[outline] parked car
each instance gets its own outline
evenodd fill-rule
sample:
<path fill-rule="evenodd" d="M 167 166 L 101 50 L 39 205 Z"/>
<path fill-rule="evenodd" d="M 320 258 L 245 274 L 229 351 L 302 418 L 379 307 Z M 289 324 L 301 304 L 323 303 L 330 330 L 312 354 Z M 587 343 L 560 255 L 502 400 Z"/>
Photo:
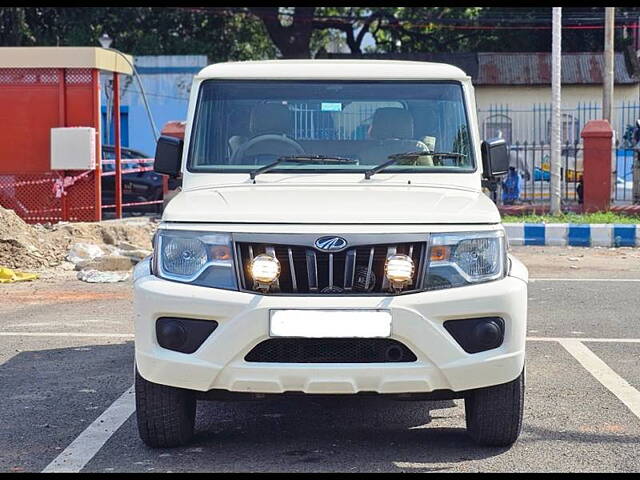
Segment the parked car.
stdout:
<path fill-rule="evenodd" d="M 122 176 L 122 188 L 123 204 L 130 203 L 163 200 L 163 179 L 161 175 L 153 171 L 125 173 Z M 140 167 L 153 167 L 153 160 L 148 154 L 128 148 L 121 148 L 122 162 L 122 171 L 128 170 Z M 102 176 L 102 201 L 103 205 L 115 204 L 115 175 Z M 158 213 L 162 211 L 163 203 L 125 207 L 124 211 L 131 214 Z M 111 145 L 102 145 L 102 158 L 106 160 L 115 160 L 115 148 Z M 115 163 L 103 163 L 102 172 L 115 172 Z M 177 180 L 169 178 L 169 189 L 174 190 L 178 184 Z M 142 163 L 126 162 L 127 159 L 149 159 Z"/>
<path fill-rule="evenodd" d="M 503 138 L 480 142 L 474 109 L 474 91 L 469 76 L 455 66 L 422 62 L 354 60 L 282 61 L 219 63 L 204 69 L 195 77 L 185 139 L 162 136 L 158 142 L 154 167 L 160 174 L 183 175 L 184 188 L 166 207 L 154 241 L 154 254 L 137 265 L 134 272 L 135 392 L 138 432 L 147 445 L 161 448 L 187 444 L 192 439 L 199 400 L 261 399 L 275 394 L 336 395 L 378 394 L 401 400 L 465 400 L 467 433 L 480 445 L 505 446 L 515 442 L 521 430 L 524 401 L 528 271 L 507 249 L 507 239 L 497 206 L 481 192 L 481 181 L 507 174 L 510 158 Z M 306 121 L 331 116 L 332 122 Z"/>

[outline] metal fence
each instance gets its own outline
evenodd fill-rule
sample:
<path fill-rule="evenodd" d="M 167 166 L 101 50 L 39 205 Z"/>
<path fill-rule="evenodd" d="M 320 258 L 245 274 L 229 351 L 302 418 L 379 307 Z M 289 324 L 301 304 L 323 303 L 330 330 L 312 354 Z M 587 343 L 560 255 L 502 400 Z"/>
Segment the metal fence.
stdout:
<path fill-rule="evenodd" d="M 615 202 L 624 203 L 628 203 L 633 201 L 633 166 L 637 154 L 635 149 L 630 147 L 626 141 L 619 141 L 616 145 L 615 153 L 614 174 L 612 179 L 614 192 L 613 198 Z"/>
<path fill-rule="evenodd" d="M 516 202 L 525 203 L 542 203 L 549 201 L 551 104 L 534 104 L 527 108 L 516 108 L 509 105 L 492 105 L 487 109 L 478 109 L 478 118 L 483 138 L 501 137 L 505 139 L 518 159 L 520 178 L 520 195 Z M 579 186 L 583 170 L 581 132 L 588 121 L 602 118 L 602 106 L 594 102 L 577 103 L 576 108 L 562 108 L 562 187 L 563 201 L 571 203 L 579 202 Z M 615 147 L 612 153 L 612 201 L 622 203 L 627 203 L 633 201 L 633 170 L 634 154 L 633 131 L 640 116 L 640 102 L 623 102 L 614 107 L 612 124 L 615 132 Z M 510 198 L 499 193 L 496 199 L 498 203 L 510 202 Z M 501 185 L 500 192 L 505 190 Z"/>
<path fill-rule="evenodd" d="M 10 174 L 6 173 L 0 174 L 0 205 L 5 208 L 13 210 L 24 220 L 29 223 L 39 223 L 65 221 L 94 221 L 96 216 L 95 193 L 95 171 L 83 171 L 74 176 L 69 175 L 65 176 L 57 172 L 26 174 L 22 173 Z"/>
<path fill-rule="evenodd" d="M 477 110 L 481 133 L 484 138 L 502 136 L 508 143 L 513 144 L 517 141 L 522 142 L 549 144 L 551 136 L 551 104 L 536 103 L 526 107 L 514 107 L 510 105 L 500 104 L 489 105 L 489 108 Z M 580 141 L 580 133 L 588 121 L 602 118 L 602 110 L 601 105 L 594 102 L 583 102 L 578 104 L 573 108 L 562 108 L 562 142 L 574 143 Z M 631 133 L 640 115 L 640 103 L 634 102 L 623 102 L 614 107 L 612 126 L 616 134 L 616 138 L 627 147 L 631 147 Z"/>
<path fill-rule="evenodd" d="M 311 140 L 325 139 L 338 140 L 362 140 L 366 138 L 367 126 L 370 122 L 376 109 L 380 105 L 366 104 L 357 105 L 349 111 L 333 110 L 332 106 L 338 104 L 331 104 L 313 105 L 305 103 L 298 103 L 291 106 L 294 113 L 294 135 L 296 139 Z M 398 105 L 388 103 L 392 106 Z"/>
<path fill-rule="evenodd" d="M 504 179 L 497 191 L 494 199 L 500 204 L 529 203 L 543 203 L 550 200 L 550 159 L 551 149 L 548 143 L 526 142 L 515 142 L 511 147 L 511 165 L 515 170 Z M 581 194 L 579 186 L 582 179 L 582 145 L 578 142 L 565 142 L 562 148 L 562 159 L 561 170 L 562 186 L 561 190 L 564 203 L 579 203 Z"/>
<path fill-rule="evenodd" d="M 517 142 L 510 146 L 511 154 L 511 165 L 515 170 L 516 177 L 504 178 L 493 199 L 499 204 L 526 203 L 524 204 L 545 203 L 550 200 L 550 163 L 551 147 L 548 143 L 526 142 Z M 581 203 L 583 168 L 583 146 L 581 142 L 564 142 L 561 151 L 561 186 L 562 200 L 564 204 L 574 204 Z M 618 141 L 612 153 L 612 168 L 611 172 L 612 192 L 612 201 L 619 203 L 629 203 L 633 201 L 633 166 L 636 150 L 626 147 L 624 142 Z"/>

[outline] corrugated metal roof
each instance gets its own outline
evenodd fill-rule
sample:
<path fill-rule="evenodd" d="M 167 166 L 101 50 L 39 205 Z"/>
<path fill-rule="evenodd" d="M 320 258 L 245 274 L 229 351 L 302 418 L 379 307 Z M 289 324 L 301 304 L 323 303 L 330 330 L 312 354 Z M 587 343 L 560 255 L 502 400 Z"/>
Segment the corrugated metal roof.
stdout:
<path fill-rule="evenodd" d="M 447 63 L 458 67 L 471 76 L 474 85 L 549 85 L 551 81 L 551 52 L 505 52 L 487 53 L 385 53 L 356 55 L 344 54 L 328 54 L 328 58 L 362 58 L 414 60 Z M 604 59 L 601 52 L 578 52 L 576 53 L 562 53 L 562 84 L 603 84 Z M 614 80 L 616 84 L 638 84 L 640 79 L 628 70 L 623 52 L 615 52 Z"/>
<path fill-rule="evenodd" d="M 539 53 L 478 53 L 478 77 L 473 79 L 476 85 L 540 85 L 551 84 L 551 54 L 547 52 Z M 603 84 L 604 59 L 602 53 L 594 52 L 580 52 L 562 54 L 561 75 L 563 84 Z M 638 83 L 638 79 L 631 76 L 627 69 L 623 53 L 615 52 L 614 82 L 618 84 L 631 84 Z"/>

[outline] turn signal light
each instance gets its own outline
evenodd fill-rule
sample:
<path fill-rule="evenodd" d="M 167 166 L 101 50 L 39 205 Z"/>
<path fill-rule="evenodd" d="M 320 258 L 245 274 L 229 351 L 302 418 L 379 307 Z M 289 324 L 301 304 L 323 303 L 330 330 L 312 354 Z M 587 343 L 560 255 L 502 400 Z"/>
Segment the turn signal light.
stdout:
<path fill-rule="evenodd" d="M 431 250 L 430 261 L 445 261 L 449 259 L 450 250 L 447 246 L 441 246 L 435 245 L 437 246 L 432 246 Z"/>

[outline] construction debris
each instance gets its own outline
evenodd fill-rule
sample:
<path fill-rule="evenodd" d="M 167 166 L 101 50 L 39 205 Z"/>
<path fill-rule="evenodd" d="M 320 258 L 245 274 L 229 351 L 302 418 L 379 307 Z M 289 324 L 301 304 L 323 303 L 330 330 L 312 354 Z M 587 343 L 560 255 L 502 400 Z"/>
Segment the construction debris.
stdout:
<path fill-rule="evenodd" d="M 0 267 L 0 283 L 11 283 L 21 281 L 30 281 L 38 278 L 38 275 L 33 273 L 28 273 L 22 272 L 7 268 Z"/>
<path fill-rule="evenodd" d="M 88 270 L 83 270 L 78 272 L 77 277 L 79 280 L 91 283 L 113 283 L 125 281 L 130 277 L 129 272 L 111 271 L 99 271 L 90 269 Z"/>
<path fill-rule="evenodd" d="M 62 222 L 57 224 L 29 225 L 11 210 L 0 207 L 0 265 L 12 269 L 41 271 L 56 267 L 70 270 L 82 262 L 88 262 L 79 268 L 85 268 L 110 265 L 115 268 L 113 261 L 120 267 L 128 269 L 151 252 L 151 240 L 157 224 L 147 218 L 113 220 L 91 223 L 76 223 Z M 89 262 L 105 256 L 123 257 L 116 260 L 101 260 L 93 266 Z"/>
<path fill-rule="evenodd" d="M 66 259 L 75 265 L 77 265 L 81 263 L 90 261 L 98 257 L 105 255 L 105 251 L 99 246 L 95 244 L 79 242 L 72 245 L 67 255 Z"/>
<path fill-rule="evenodd" d="M 128 257 L 120 255 L 107 255 L 103 256 L 100 256 L 96 258 L 82 261 L 76 264 L 75 270 L 83 270 L 112 271 L 130 271 L 136 262 Z"/>

